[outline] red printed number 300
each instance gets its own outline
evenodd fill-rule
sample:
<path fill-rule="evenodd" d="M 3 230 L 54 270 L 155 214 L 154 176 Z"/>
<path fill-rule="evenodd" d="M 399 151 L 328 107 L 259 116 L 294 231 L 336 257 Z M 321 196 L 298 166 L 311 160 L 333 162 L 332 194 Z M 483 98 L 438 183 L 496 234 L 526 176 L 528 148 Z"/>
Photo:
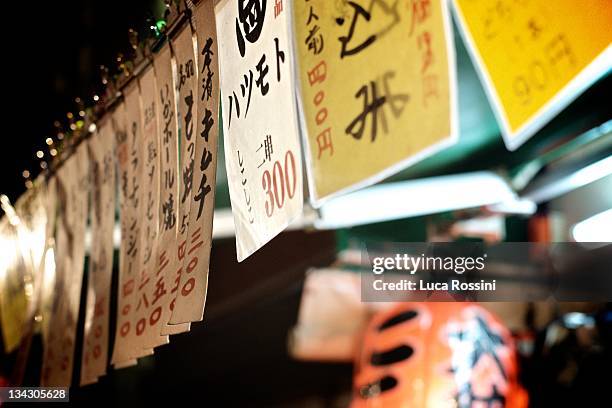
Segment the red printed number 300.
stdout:
<path fill-rule="evenodd" d="M 267 196 L 267 200 L 265 204 L 266 214 L 269 218 L 273 215 L 275 206 L 280 209 L 283 207 L 285 200 L 285 193 L 291 200 L 295 193 L 297 180 L 296 175 L 295 160 L 292 152 L 287 150 L 283 167 L 279 161 L 274 162 L 272 173 L 267 169 L 262 176 L 262 186 Z"/>

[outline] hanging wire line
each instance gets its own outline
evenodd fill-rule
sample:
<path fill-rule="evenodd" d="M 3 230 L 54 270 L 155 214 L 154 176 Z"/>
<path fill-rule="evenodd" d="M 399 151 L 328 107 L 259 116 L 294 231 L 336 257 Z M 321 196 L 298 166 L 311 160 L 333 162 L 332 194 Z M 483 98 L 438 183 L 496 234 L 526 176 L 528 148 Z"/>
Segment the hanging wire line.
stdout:
<path fill-rule="evenodd" d="M 139 34 L 134 30 L 129 28 L 128 35 L 132 50 L 131 59 L 127 59 L 123 54 L 118 54 L 116 61 L 118 72 L 111 78 L 107 67 L 101 65 L 102 84 L 105 88 L 102 95 L 93 95 L 94 105 L 86 107 L 80 98 L 75 98 L 79 106 L 78 119 L 71 113 L 67 114 L 69 125 L 69 130 L 64 131 L 56 120 L 55 126 L 57 130 L 57 143 L 50 138 L 45 139 L 49 149 L 50 162 L 40 162 L 45 181 L 54 176 L 61 167 L 74 153 L 79 145 L 96 133 L 97 124 L 106 121 L 108 116 L 123 99 L 123 91 L 134 79 L 139 77 L 152 63 L 154 55 L 171 39 L 189 24 L 193 28 L 191 21 L 191 11 L 200 1 L 188 0 L 184 1 L 165 0 L 165 9 L 164 18 L 149 25 L 149 35 L 139 40 Z M 40 159 L 44 158 L 44 153 L 40 149 L 36 155 Z"/>

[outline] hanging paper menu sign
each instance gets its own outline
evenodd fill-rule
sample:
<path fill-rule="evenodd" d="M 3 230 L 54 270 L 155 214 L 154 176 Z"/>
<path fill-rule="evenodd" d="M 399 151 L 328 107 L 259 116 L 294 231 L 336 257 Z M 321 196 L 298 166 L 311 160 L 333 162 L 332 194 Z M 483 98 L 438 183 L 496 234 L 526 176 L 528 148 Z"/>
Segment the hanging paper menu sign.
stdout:
<path fill-rule="evenodd" d="M 98 378 L 106 373 L 109 333 L 110 291 L 113 262 L 113 234 L 115 222 L 115 184 L 114 141 L 110 121 L 100 123 L 97 133 L 88 141 L 91 172 L 91 195 L 90 224 L 91 238 L 88 281 L 85 308 L 85 314 L 80 385 L 96 382 Z"/>
<path fill-rule="evenodd" d="M 140 132 L 138 120 L 140 113 L 138 88 L 133 83 L 125 93 L 125 101 L 117 107 L 113 114 L 113 123 L 116 145 L 116 154 L 119 189 L 121 240 L 119 251 L 119 281 L 117 297 L 117 315 L 114 347 L 111 363 L 116 366 L 134 360 L 134 354 L 130 348 L 133 343 L 134 328 L 132 323 L 135 305 L 135 290 L 140 260 L 140 218 L 136 215 L 140 214 L 140 189 L 145 187 L 140 185 L 141 179 L 140 175 L 142 166 L 139 156 Z"/>
<path fill-rule="evenodd" d="M 180 284 L 181 278 L 184 274 L 193 250 L 193 246 L 188 237 L 192 197 L 194 196 L 194 174 L 196 163 L 196 154 L 198 109 L 197 96 L 198 76 L 193 34 L 189 26 L 185 26 L 172 43 L 175 57 L 177 73 L 176 78 L 179 133 L 179 178 L 178 215 L 177 223 L 178 233 L 176 250 L 179 266 L 171 286 L 171 295 L 173 299 L 171 306 L 173 313 L 176 306 L 176 301 L 180 296 L 181 291 Z M 183 323 L 187 322 L 174 319 L 170 323 Z"/>
<path fill-rule="evenodd" d="M 40 314 L 42 318 L 41 332 L 42 336 L 43 352 L 41 376 L 41 387 L 45 382 L 45 375 L 51 374 L 50 367 L 52 363 L 52 353 L 54 332 L 51 328 L 51 323 L 54 317 L 57 299 L 56 292 L 56 285 L 58 280 L 56 262 L 57 256 L 55 234 L 61 220 L 58 216 L 59 193 L 58 188 L 57 174 L 48 179 L 46 189 L 46 211 L 47 215 L 46 238 L 46 250 L 44 264 L 44 272 L 41 293 L 41 297 Z"/>
<path fill-rule="evenodd" d="M 56 234 L 56 258 L 55 281 L 50 323 L 56 330 L 51 330 L 45 354 L 41 376 L 41 386 L 59 386 L 65 383 L 62 379 L 62 370 L 67 370 L 67 364 L 63 363 L 63 356 L 62 345 L 64 338 L 64 332 L 68 330 L 65 319 L 66 315 L 65 310 L 69 301 L 67 297 L 68 290 L 66 288 L 70 281 L 69 279 L 74 241 L 73 227 L 72 223 L 75 203 L 72 199 L 72 192 L 75 187 L 78 168 L 76 163 L 77 159 L 76 155 L 65 161 L 57 173 L 57 185 L 59 210 Z"/>
<path fill-rule="evenodd" d="M 583 91 L 612 68 L 612 32 L 609 25 L 612 20 L 612 2 L 597 0 L 576 1 L 570 0 L 548 1 L 543 0 L 521 1 L 500 1 L 493 3 L 487 0 L 456 0 L 454 4 L 461 31 L 482 79 L 501 126 L 506 146 L 512 151 L 520 146 L 570 103 Z"/>
<path fill-rule="evenodd" d="M 121 215 L 126 222 L 125 228 L 122 220 L 122 242 L 120 258 L 123 254 L 123 262 L 120 262 L 118 304 L 118 334 L 122 339 L 122 347 L 116 350 L 122 351 L 130 361 L 126 361 L 122 358 L 115 361 L 123 366 L 134 359 L 152 354 L 152 349 L 146 348 L 141 335 L 144 328 L 139 313 L 146 308 L 147 299 L 143 294 L 142 290 L 147 274 L 143 266 L 147 253 L 146 241 L 147 227 L 150 224 L 146 213 L 150 198 L 147 193 L 153 189 L 147 177 L 148 168 L 146 155 L 148 147 L 144 137 L 142 121 L 143 110 L 138 82 L 134 80 L 125 91 L 125 122 L 127 142 L 127 162 L 126 177 L 120 177 L 123 182 L 120 186 L 122 200 Z"/>
<path fill-rule="evenodd" d="M 403 0 L 394 2 L 363 0 L 346 2 L 296 0 L 294 19 L 300 79 L 302 125 L 307 147 L 306 156 L 311 203 L 317 208 L 327 198 L 375 183 L 453 143 L 457 138 L 457 123 L 454 45 L 446 2 L 442 0 L 426 1 Z"/>
<path fill-rule="evenodd" d="M 151 310 L 148 323 L 154 331 L 163 336 L 161 341 L 153 339 L 150 345 L 157 346 L 168 342 L 166 335 L 179 333 L 190 330 L 188 325 L 169 325 L 176 292 L 172 293 L 171 289 L 176 285 L 177 277 L 181 270 L 182 265 L 179 261 L 177 253 L 177 242 L 179 210 L 179 189 L 180 177 L 178 159 L 179 137 L 175 85 L 170 47 L 166 44 L 155 57 L 154 63 L 157 91 L 157 113 L 159 130 L 158 134 L 160 151 L 160 189 L 158 254 L 156 263 L 154 283 L 150 292 Z"/>
<path fill-rule="evenodd" d="M 219 62 L 225 155 L 230 197 L 236 232 L 237 259 L 242 261 L 287 227 L 289 223 L 301 215 L 303 201 L 301 165 L 301 158 L 295 102 L 295 87 L 290 28 L 291 2 L 252 1 L 247 3 L 225 0 L 219 2 L 215 7 L 217 31 L 219 42 Z"/>
<path fill-rule="evenodd" d="M 194 18 L 198 49 L 197 78 L 197 90 L 195 97 L 197 116 L 194 133 L 195 153 L 193 165 L 193 179 L 188 228 L 183 269 L 170 323 L 194 322 L 202 320 L 207 288 L 211 245 L 217 161 L 218 119 L 218 86 L 217 43 L 213 0 L 208 0 L 200 3 L 194 12 Z"/>
<path fill-rule="evenodd" d="M 153 327 L 161 317 L 161 308 L 159 296 L 156 296 L 155 283 L 157 275 L 157 268 L 159 237 L 160 177 L 160 170 L 158 118 L 157 100 L 158 96 L 154 67 L 150 66 L 138 80 L 140 92 L 141 110 L 142 141 L 144 149 L 142 158 L 144 167 L 142 184 L 144 197 L 142 220 L 141 242 L 142 246 L 142 266 L 136 291 L 137 295 L 134 323 L 136 341 L 140 349 L 148 351 L 157 346 L 168 342 L 167 336 L 160 336 L 160 329 Z"/>
<path fill-rule="evenodd" d="M 166 324 L 162 329 L 162 334 L 176 334 L 188 331 L 190 327 L 189 323 L 172 324 L 169 322 L 179 290 L 180 278 L 184 268 L 186 239 L 188 227 L 191 195 L 193 190 L 193 170 L 195 154 L 195 121 L 197 117 L 197 108 L 195 98 L 195 88 L 197 79 L 195 55 L 193 37 L 189 27 L 184 27 L 176 37 L 170 41 L 173 55 L 172 66 L 172 74 L 174 90 L 176 97 L 175 113 L 176 139 L 178 145 L 177 172 L 177 181 L 178 194 L 176 198 L 176 205 L 171 214 L 174 219 L 176 235 L 171 250 L 175 259 L 175 267 L 169 270 L 170 274 L 167 289 L 170 301 Z M 169 207 L 165 206 L 165 217 L 170 216 Z"/>
<path fill-rule="evenodd" d="M 68 189 L 67 190 L 68 210 L 64 213 L 69 227 L 66 229 L 69 252 L 68 259 L 64 273 L 63 297 L 64 301 L 62 309 L 62 323 L 58 340 L 59 370 L 59 384 L 66 387 L 72 383 L 72 377 L 77 323 L 80 306 L 81 285 L 84 271 L 85 243 L 85 234 L 87 222 L 89 181 L 89 163 L 86 143 L 81 143 L 77 148 L 73 158 L 68 160 L 74 162 L 72 174 L 66 175 Z"/>
<path fill-rule="evenodd" d="M 174 279 L 175 271 L 179 268 L 176 254 L 178 199 L 178 136 L 177 117 L 170 47 L 166 45 L 155 57 L 154 66 L 156 77 L 157 96 L 156 113 L 159 128 L 158 139 L 160 150 L 160 203 L 158 210 L 159 234 L 154 283 L 149 293 L 151 301 L 151 314 L 148 322 L 152 332 L 156 332 L 158 336 L 148 340 L 150 346 L 154 347 L 168 342 L 168 338 L 164 333 L 171 314 L 170 306 L 172 300 L 168 289 Z"/>
<path fill-rule="evenodd" d="M 51 311 L 54 294 L 53 290 L 55 282 L 55 247 L 54 234 L 57 218 L 57 177 L 53 176 L 46 181 L 45 196 L 45 209 L 47 222 L 45 230 L 45 251 L 42 268 L 42 276 L 40 302 L 39 311 L 42 318 L 41 330 L 43 346 L 43 350 L 47 350 L 47 343 L 49 332 Z"/>
<path fill-rule="evenodd" d="M 76 148 L 75 154 L 66 161 L 58 171 L 58 202 L 60 206 L 60 213 L 57 228 L 57 260 L 55 284 L 55 297 L 50 318 L 52 324 L 56 329 L 50 333 L 43 363 L 41 386 L 70 386 L 72 378 L 74 353 L 76 337 L 76 328 L 80 303 L 81 286 L 84 266 L 85 247 L 84 243 L 88 209 L 89 165 L 86 142 Z"/>

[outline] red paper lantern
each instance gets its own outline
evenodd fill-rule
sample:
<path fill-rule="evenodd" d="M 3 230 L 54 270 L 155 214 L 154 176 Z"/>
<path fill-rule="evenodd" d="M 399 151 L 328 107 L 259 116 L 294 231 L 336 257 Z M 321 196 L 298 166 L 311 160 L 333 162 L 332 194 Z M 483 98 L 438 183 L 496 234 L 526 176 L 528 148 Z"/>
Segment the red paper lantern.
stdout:
<path fill-rule="evenodd" d="M 365 333 L 361 350 L 357 358 L 352 407 L 500 407 L 521 408 L 528 406 L 528 398 L 524 389 L 518 384 L 516 353 L 510 333 L 497 318 L 479 305 L 468 303 L 402 303 L 396 307 L 378 314 L 372 319 Z"/>

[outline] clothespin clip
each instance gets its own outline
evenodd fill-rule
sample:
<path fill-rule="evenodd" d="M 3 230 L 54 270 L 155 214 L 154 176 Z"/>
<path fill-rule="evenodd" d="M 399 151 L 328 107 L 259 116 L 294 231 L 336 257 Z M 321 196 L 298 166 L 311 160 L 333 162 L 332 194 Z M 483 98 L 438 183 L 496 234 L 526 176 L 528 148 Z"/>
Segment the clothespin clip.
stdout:
<path fill-rule="evenodd" d="M 131 28 L 128 31 L 128 36 L 129 42 L 131 46 L 133 55 L 133 59 L 132 60 L 135 68 L 142 63 L 145 58 L 145 53 L 143 47 L 139 43 L 138 32 Z"/>
<path fill-rule="evenodd" d="M 87 109 L 84 102 L 82 98 L 76 96 L 75 100 L 77 115 L 75 119 L 76 127 L 76 132 L 78 132 L 80 137 L 87 129 L 87 125 L 88 115 Z"/>
<path fill-rule="evenodd" d="M 62 141 L 64 139 L 65 135 L 65 133 L 61 123 L 59 120 L 55 120 L 53 125 L 55 130 L 56 138 L 58 141 Z"/>
<path fill-rule="evenodd" d="M 32 187 L 32 185 L 31 174 L 29 170 L 26 169 L 22 171 L 22 176 L 24 179 L 24 183 L 27 189 L 33 188 Z"/>
<path fill-rule="evenodd" d="M 66 148 L 71 148 L 74 142 L 73 137 L 77 127 L 74 115 L 72 112 L 68 112 L 67 111 L 66 116 L 68 123 L 68 128 L 65 133 L 64 144 L 63 142 L 64 147 L 64 151 L 68 149 Z"/>
<path fill-rule="evenodd" d="M 98 121 L 97 120 L 101 118 L 102 118 L 106 110 L 103 98 L 101 98 L 99 93 L 97 92 L 91 97 L 92 103 L 92 120 Z"/>
<path fill-rule="evenodd" d="M 185 0 L 164 0 L 166 8 L 164 15 L 166 22 L 164 33 L 169 38 L 173 36 L 178 32 L 184 21 L 190 17 L 191 12 Z"/>
<path fill-rule="evenodd" d="M 45 142 L 48 147 L 48 155 L 52 164 L 53 164 L 58 153 L 57 146 L 53 138 L 51 137 L 47 137 L 49 138 L 46 138 Z"/>
<path fill-rule="evenodd" d="M 61 122 L 57 119 L 54 123 L 55 135 L 55 139 L 57 140 L 56 147 L 57 145 L 56 150 L 55 161 L 59 161 L 60 152 L 63 150 L 64 143 L 65 141 L 65 131 L 63 127 Z"/>
<path fill-rule="evenodd" d="M 131 61 L 128 61 L 122 53 L 119 53 L 116 58 L 117 67 L 118 67 L 119 74 L 116 81 L 116 85 L 118 89 L 122 89 L 130 80 L 132 75 L 133 67 Z"/>
<path fill-rule="evenodd" d="M 64 143 L 66 138 L 64 128 L 63 130 L 62 124 L 59 120 L 55 120 L 53 125 L 55 130 L 55 137 L 50 137 L 46 139 L 46 143 L 48 147 L 48 151 L 49 159 L 47 163 L 47 177 L 51 176 L 61 161 L 60 157 L 64 147 Z"/>
<path fill-rule="evenodd" d="M 68 121 L 68 126 L 70 133 L 76 131 L 77 127 L 75 118 L 73 113 L 71 112 L 67 112 L 66 115 L 66 117 Z"/>
<path fill-rule="evenodd" d="M 150 49 L 151 39 L 144 39 L 143 41 L 139 41 L 139 37 L 138 33 L 133 29 L 129 29 L 128 34 L 129 41 L 131 45 L 133 52 L 133 69 L 132 76 L 137 76 L 152 62 Z"/>
<path fill-rule="evenodd" d="M 121 94 L 116 85 L 114 81 L 111 77 L 109 73 L 109 69 L 104 65 L 100 65 L 100 73 L 103 90 L 102 97 L 100 103 L 104 108 L 106 111 L 117 101 Z"/>
<path fill-rule="evenodd" d="M 79 136 L 84 137 L 88 137 L 91 133 L 95 132 L 95 124 L 94 122 L 95 118 L 93 114 L 94 113 L 92 107 L 86 105 L 85 101 L 82 98 L 78 97 L 74 99 L 77 106 L 78 117 L 76 121 L 77 127 L 77 131 L 79 132 Z"/>
<path fill-rule="evenodd" d="M 85 123 L 87 118 L 87 114 L 85 104 L 83 100 L 79 97 L 75 97 L 74 101 L 75 103 L 75 110 L 76 114 L 71 112 L 66 113 L 69 120 L 70 134 L 70 147 L 76 147 L 81 141 L 87 133 L 87 129 Z"/>
<path fill-rule="evenodd" d="M 40 166 L 40 169 L 43 171 L 47 170 L 47 162 L 45 158 L 45 153 L 42 149 L 36 151 L 36 158 L 41 161 L 39 162 Z M 27 184 L 27 179 L 26 182 Z"/>
<path fill-rule="evenodd" d="M 62 132 L 63 137 L 60 150 L 58 155 L 59 165 L 68 158 L 76 142 L 75 137 L 77 133 L 77 126 L 75 117 L 72 112 L 67 112 L 66 116 L 68 123 L 68 128 Z"/>

